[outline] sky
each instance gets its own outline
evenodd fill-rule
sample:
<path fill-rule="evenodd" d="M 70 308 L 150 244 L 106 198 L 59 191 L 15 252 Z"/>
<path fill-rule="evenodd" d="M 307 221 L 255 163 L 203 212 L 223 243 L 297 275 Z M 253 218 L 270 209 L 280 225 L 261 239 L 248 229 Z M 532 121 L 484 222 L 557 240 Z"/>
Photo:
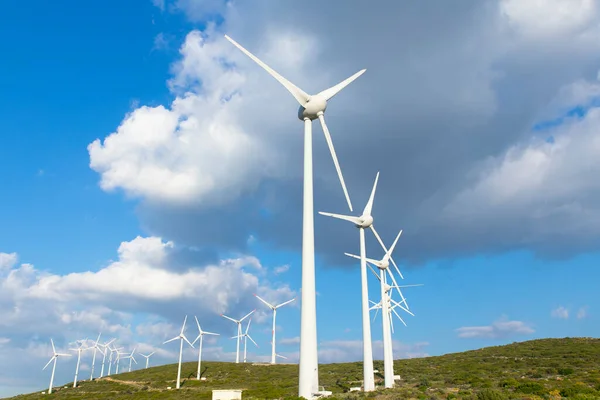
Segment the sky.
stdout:
<path fill-rule="evenodd" d="M 76 340 L 101 336 L 101 342 L 115 338 L 127 351 L 156 352 L 150 364 L 176 363 L 178 346 L 161 342 L 175 336 L 188 315 L 187 336 L 196 338 L 195 315 L 205 329 L 222 335 L 206 341 L 203 359 L 235 361 L 235 325 L 219 314 L 238 318 L 255 309 L 250 333 L 260 347 L 249 346 L 249 361 L 269 361 L 271 313 L 253 294 L 275 303 L 298 299 L 277 313 L 277 352 L 296 363 L 299 351 L 303 125 L 297 118 L 297 103 L 282 86 L 223 38 L 228 34 L 306 92 L 318 93 L 364 68 L 368 71 L 329 102 L 326 119 L 356 213 L 366 205 L 377 171 L 380 175 L 373 210 L 376 228 L 387 244 L 403 229 L 394 256 L 404 275 L 403 284 L 425 284 L 403 289 L 413 314 L 394 321 L 394 356 L 400 358 L 431 356 L 537 338 L 598 335 L 600 303 L 595 293 L 600 257 L 600 39 L 600 5 L 592 0 L 476 0 L 411 2 L 294 2 L 197 0 L 63 1 L 55 3 L 33 0 L 24 5 L 6 3 L 0 16 L 0 110 L 0 371 L 0 397 L 45 389 L 50 372 L 40 370 L 51 356 L 50 337 L 61 351 L 73 347 Z M 358 253 L 358 231 L 347 223 L 315 215 L 315 231 L 319 359 L 323 363 L 361 360 L 360 270 L 343 252 Z M 349 212 L 320 127 L 313 124 L 315 211 Z M 75 359 L 58 359 L 56 385 L 73 379 Z M 372 324 L 374 357 L 382 359 L 380 315 Z M 368 257 L 379 258 L 384 254 L 370 232 L 366 232 Z M 369 276 L 370 299 L 379 301 L 378 281 Z M 91 352 L 83 355 L 82 376 L 90 374 Z M 187 347 L 183 358 L 191 362 L 197 354 Z"/>

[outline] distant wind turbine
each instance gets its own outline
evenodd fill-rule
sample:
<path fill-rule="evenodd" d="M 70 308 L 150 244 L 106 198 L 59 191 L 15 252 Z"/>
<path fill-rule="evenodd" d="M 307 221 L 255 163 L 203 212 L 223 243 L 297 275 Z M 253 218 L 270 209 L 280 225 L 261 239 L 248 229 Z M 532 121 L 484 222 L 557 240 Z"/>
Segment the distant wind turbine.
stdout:
<path fill-rule="evenodd" d="M 223 314 L 221 314 L 221 316 L 232 321 L 237 324 L 237 335 L 231 338 L 237 338 L 236 362 L 237 363 L 239 363 L 240 341 L 241 336 L 242 338 L 242 333 L 241 322 L 246 318 L 256 311 L 256 308 L 249 313 L 245 316 L 239 320 L 234 319 Z"/>
<path fill-rule="evenodd" d="M 90 348 L 93 348 L 93 357 L 91 366 L 91 370 L 90 381 L 93 380 L 94 371 L 97 351 L 100 351 L 100 353 L 104 354 L 101 348 L 100 349 L 99 341 L 101 336 L 101 332 L 99 334 L 96 341 L 92 347 Z"/>
<path fill-rule="evenodd" d="M 276 364 L 276 317 L 277 309 L 294 301 L 295 298 L 287 301 L 278 305 L 273 305 L 269 303 L 257 295 L 255 294 L 254 296 L 267 306 L 272 309 L 273 313 L 272 326 L 272 339 L 271 343 L 272 345 L 271 364 Z"/>
<path fill-rule="evenodd" d="M 103 354 L 102 364 L 100 376 L 101 379 L 104 375 L 104 370 L 106 358 L 107 353 L 109 352 L 113 353 L 112 352 L 109 347 L 111 343 L 112 343 L 116 340 L 114 337 L 113 339 L 101 345 L 104 349 Z M 111 362 L 110 358 L 109 360 L 109 364 Z"/>
<path fill-rule="evenodd" d="M 203 336 L 206 335 L 219 335 L 219 334 L 206 331 L 203 331 L 196 316 L 195 317 L 195 318 L 199 332 L 199 334 L 196 338 L 192 344 L 196 344 L 194 343 L 199 340 L 199 354 L 198 359 L 197 376 L 197 380 L 200 380 L 201 368 L 202 353 L 203 341 Z"/>
<path fill-rule="evenodd" d="M 145 369 L 147 369 L 149 364 L 149 358 L 154 354 L 155 354 L 154 350 L 153 352 L 149 353 L 151 354 L 145 355 L 141 353 L 137 353 L 139 354 L 143 357 L 147 358 L 146 359 L 146 362 Z"/>
<path fill-rule="evenodd" d="M 126 359 L 129 359 L 129 367 L 128 372 L 131 372 L 132 368 L 132 361 L 136 363 L 137 365 L 137 362 L 134 357 L 134 353 L 136 349 L 135 346 L 133 350 L 127 357 L 123 357 Z"/>
<path fill-rule="evenodd" d="M 83 346 L 87 341 L 87 339 L 83 340 L 78 340 L 77 342 L 81 343 L 80 344 L 77 348 L 73 349 L 69 349 L 69 350 L 78 352 L 77 353 L 77 360 L 75 373 L 73 385 L 74 388 L 77 387 L 78 374 L 79 370 L 81 355 L 82 351 L 89 349 Z"/>
<path fill-rule="evenodd" d="M 248 324 L 244 333 L 240 336 L 240 335 L 232 337 L 233 338 L 244 338 L 244 353 L 243 362 L 246 363 L 247 347 L 247 339 L 250 339 L 258 348 L 259 346 L 258 345 L 251 337 L 248 333 L 251 321 L 251 317 L 248 322 Z"/>
<path fill-rule="evenodd" d="M 48 362 L 43 368 L 42 370 L 45 370 L 48 366 L 49 364 L 53 362 L 52 372 L 49 387 L 48 393 L 51 394 L 52 392 L 54 376 L 55 375 L 56 361 L 58 357 L 69 357 L 72 355 L 70 354 L 62 353 L 58 353 L 56 350 L 52 338 L 51 340 L 50 338 L 53 352 L 53 354 L 51 358 Z"/>
<path fill-rule="evenodd" d="M 178 389 L 180 388 L 181 372 L 181 368 L 183 348 L 183 343 L 184 341 L 189 344 L 192 348 L 194 347 L 192 343 L 191 344 L 184 334 L 185 326 L 187 319 L 187 315 L 186 315 L 179 335 L 175 337 L 164 342 L 163 344 L 165 344 L 178 339 L 180 340 L 180 349 L 178 367 L 178 372 L 177 377 L 176 388 Z"/>

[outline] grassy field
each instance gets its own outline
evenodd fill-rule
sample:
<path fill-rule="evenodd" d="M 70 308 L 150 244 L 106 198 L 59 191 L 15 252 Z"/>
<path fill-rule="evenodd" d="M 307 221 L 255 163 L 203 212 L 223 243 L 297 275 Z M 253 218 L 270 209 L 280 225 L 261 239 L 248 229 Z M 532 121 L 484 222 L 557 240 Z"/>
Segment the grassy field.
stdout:
<path fill-rule="evenodd" d="M 600 339 L 583 338 L 536 340 L 434 357 L 395 361 L 395 373 L 403 377 L 394 389 L 376 391 L 368 394 L 348 392 L 350 387 L 359 386 L 362 375 L 360 363 L 326 364 L 320 366 L 320 383 L 335 394 L 329 398 L 344 399 L 372 398 L 377 399 L 469 399 L 490 400 L 513 399 L 600 399 Z M 205 362 L 203 368 L 204 381 L 195 380 L 196 363 L 184 363 L 182 369 L 183 384 L 180 390 L 166 390 L 167 386 L 175 387 L 176 363 L 117 375 L 92 382 L 83 381 L 78 388 L 57 389 L 51 396 L 58 399 L 211 399 L 211 389 L 243 389 L 243 399 L 297 399 L 298 365 L 263 365 Z M 42 388 L 37 394 L 21 395 L 12 399 L 36 399 L 49 397 L 41 394 Z M 376 360 L 375 368 L 383 372 L 383 363 Z M 376 384 L 383 385 L 381 373 L 376 375 Z"/>

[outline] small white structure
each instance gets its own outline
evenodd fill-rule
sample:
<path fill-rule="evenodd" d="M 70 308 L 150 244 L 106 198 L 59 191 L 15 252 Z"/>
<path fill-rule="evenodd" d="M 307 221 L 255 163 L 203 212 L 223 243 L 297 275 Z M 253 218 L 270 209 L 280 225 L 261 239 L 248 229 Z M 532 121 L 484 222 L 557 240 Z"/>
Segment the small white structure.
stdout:
<path fill-rule="evenodd" d="M 401 379 L 400 375 L 394 375 L 394 380 L 401 380 Z"/>
<path fill-rule="evenodd" d="M 349 390 L 351 392 L 360 391 L 363 389 L 360 387 L 351 387 Z"/>
<path fill-rule="evenodd" d="M 228 390 L 212 390 L 212 400 L 241 400 L 242 398 L 242 390 L 240 389 L 230 389 Z"/>

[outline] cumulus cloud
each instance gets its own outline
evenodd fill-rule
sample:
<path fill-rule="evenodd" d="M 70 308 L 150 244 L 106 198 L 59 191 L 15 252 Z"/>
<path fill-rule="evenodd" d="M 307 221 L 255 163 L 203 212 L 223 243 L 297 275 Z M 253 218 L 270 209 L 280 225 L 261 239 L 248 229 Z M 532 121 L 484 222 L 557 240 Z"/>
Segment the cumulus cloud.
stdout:
<path fill-rule="evenodd" d="M 4 269 L 9 269 L 13 267 L 16 263 L 18 258 L 16 253 L 4 253 L 0 252 L 0 271 Z"/>
<path fill-rule="evenodd" d="M 506 318 L 501 318 L 490 325 L 484 326 L 479 326 L 463 327 L 456 329 L 459 338 L 472 338 L 495 339 L 503 339 L 521 335 L 528 335 L 533 333 L 536 331 L 525 322 L 513 320 L 509 320 Z"/>
<path fill-rule="evenodd" d="M 0 345 L 0 362 L 4 365 L 16 356 L 25 361 L 5 376 L 5 381 L 12 386 L 39 382 L 42 373 L 28 374 L 29 382 L 21 382 L 18 377 L 49 354 L 49 339 L 53 338 L 58 348 L 67 347 L 76 339 L 95 337 L 101 332 L 103 342 L 116 337 L 119 345 L 131 350 L 136 345 L 140 351 L 156 351 L 155 362 L 164 362 L 175 357 L 176 350 L 155 348 L 168 336 L 179 330 L 184 314 L 188 314 L 188 334 L 193 341 L 197 331 L 193 315 L 197 315 L 204 328 L 213 331 L 234 331 L 218 314 L 222 312 L 245 313 L 253 293 L 260 293 L 276 300 L 295 296 L 295 292 L 285 283 L 271 288 L 267 280 L 259 281 L 258 276 L 264 270 L 259 260 L 250 256 L 226 259 L 214 264 L 175 269 L 170 268 L 171 262 L 178 249 L 175 243 L 156 237 L 137 237 L 121 244 L 118 249 L 118 258 L 97 271 L 74 272 L 63 275 L 46 272 L 28 264 L 16 265 L 16 255 L 10 257 L 10 269 L 0 269 L 0 331 L 4 332 Z M 226 358 L 228 353 L 211 341 L 207 341 L 207 354 Z M 61 367 L 58 378 L 66 379 L 65 371 Z M 193 359 L 193 351 L 188 351 L 186 357 Z"/>
<path fill-rule="evenodd" d="M 277 275 L 284 273 L 288 271 L 290 267 L 288 264 L 286 264 L 274 268 L 273 272 Z"/>
<path fill-rule="evenodd" d="M 569 310 L 563 306 L 559 306 L 558 308 L 552 310 L 551 312 L 551 316 L 555 318 L 566 319 L 570 318 L 569 317 Z"/>
<path fill-rule="evenodd" d="M 375 213 L 396 216 L 379 225 L 381 236 L 392 237 L 398 226 L 405 228 L 402 254 L 409 263 L 476 252 L 493 252 L 523 247 L 548 255 L 553 251 L 572 254 L 594 247 L 596 213 L 592 173 L 579 175 L 562 189 L 561 181 L 581 172 L 581 163 L 573 164 L 571 158 L 582 147 L 593 144 L 593 115 L 542 134 L 554 137 L 554 144 L 529 129 L 539 118 L 559 109 L 552 101 L 565 86 L 593 78 L 598 68 L 600 42 L 592 39 L 599 20 L 596 3 L 586 0 L 541 2 L 499 1 L 466 1 L 458 7 L 439 2 L 435 13 L 423 6 L 391 2 L 375 8 L 369 2 L 358 2 L 355 7 L 343 8 L 337 2 L 317 3 L 321 13 L 307 17 L 313 3 L 296 6 L 263 1 L 212 5 L 194 0 L 169 3 L 193 20 L 197 8 L 204 17 L 214 12 L 221 12 L 222 23 L 188 34 L 168 84 L 176 99 L 170 104 L 134 109 L 111 135 L 90 145 L 90 166 L 101 175 L 101 186 L 106 190 L 119 189 L 144 201 L 140 216 L 152 232 L 193 245 L 210 244 L 244 251 L 249 234 L 280 247 L 298 250 L 299 234 L 289 226 L 299 225 L 301 145 L 301 125 L 295 120 L 296 103 L 282 87 L 221 37 L 226 32 L 310 93 L 332 85 L 364 66 L 368 72 L 339 96 L 327 111 L 332 134 L 351 196 L 368 194 L 375 168 L 382 171 Z M 315 134 L 315 202 L 334 211 L 344 202 L 326 149 Z M 330 264 L 348 263 L 342 256 L 352 233 L 338 230 L 332 221 L 314 221 Z M 540 51 L 539 40 L 552 41 L 552 51 Z M 363 165 L 366 153 L 378 155 L 376 162 Z M 355 37 L 357 23 L 368 34 Z M 593 157 L 593 146 L 587 146 L 586 160 Z M 215 228 L 209 233 L 203 232 L 206 222 Z M 232 223 L 219 225 L 217 219 L 227 218 Z M 454 234 L 460 217 L 461 235 Z M 408 38 L 421 36 L 418 46 Z M 161 208 L 147 205 L 153 202 L 162 203 Z M 564 221 L 568 229 L 557 232 Z M 351 109 L 353 118 L 343 118 Z M 426 27 L 437 26 L 435 34 Z M 269 216 L 259 214 L 267 208 Z"/>

